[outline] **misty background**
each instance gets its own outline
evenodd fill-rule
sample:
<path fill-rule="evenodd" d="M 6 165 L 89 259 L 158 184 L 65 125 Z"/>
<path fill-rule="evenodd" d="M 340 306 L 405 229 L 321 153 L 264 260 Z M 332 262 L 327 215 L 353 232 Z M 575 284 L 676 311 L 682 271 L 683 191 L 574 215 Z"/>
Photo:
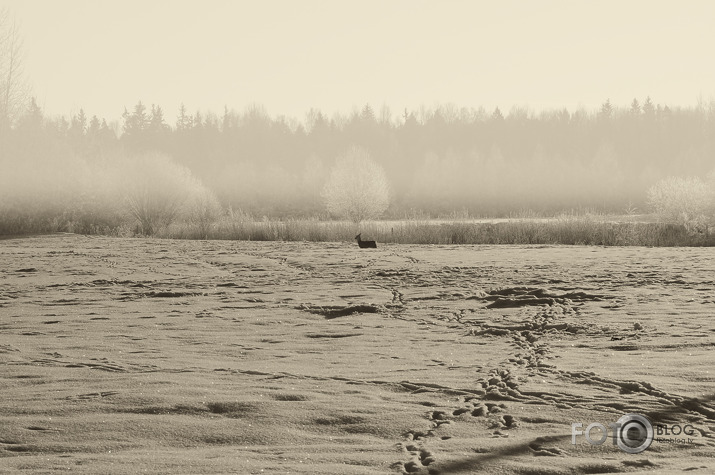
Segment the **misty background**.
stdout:
<path fill-rule="evenodd" d="M 71 181 L 108 161 L 154 151 L 163 152 L 188 169 L 217 195 L 223 204 L 259 215 L 304 217 L 327 212 L 319 195 L 336 157 L 355 144 L 364 149 L 383 167 L 390 183 L 391 201 L 387 216 L 400 217 L 416 210 L 436 217 L 464 211 L 476 216 L 502 216 L 527 209 L 549 214 L 563 210 L 590 208 L 621 213 L 631 206 L 645 211 L 646 189 L 667 176 L 687 174 L 705 176 L 715 165 L 715 101 L 693 108 L 670 109 L 647 98 L 641 102 L 635 99 L 629 107 L 615 107 L 606 101 L 598 111 L 548 111 L 537 113 L 519 107 L 506 112 L 465 109 L 449 106 L 405 112 L 396 117 L 387 109 L 376 111 L 369 105 L 344 116 L 312 110 L 304 122 L 271 117 L 258 105 L 239 112 L 226 109 L 222 114 L 180 111 L 176 117 L 166 117 L 161 106 L 138 103 L 126 111 L 116 127 L 83 111 L 71 117 L 47 118 L 34 102 L 19 117 L 2 144 L 6 159 L 16 163 L 3 169 L 6 188 L 36 182 L 34 193 L 50 192 L 54 187 L 76 194 Z"/>
<path fill-rule="evenodd" d="M 67 223 L 85 223 L 72 229 L 111 228 L 138 208 L 154 199 L 147 194 L 150 188 L 180 189 L 210 215 L 239 212 L 258 218 L 339 218 L 325 202 L 324 189 L 337 160 L 351 150 L 357 150 L 383 170 L 390 196 L 383 218 L 547 216 L 570 210 L 639 215 L 653 209 L 648 190 L 669 177 L 696 177 L 705 183 L 715 166 L 715 75 L 706 57 L 713 34 L 704 18 L 713 7 L 709 2 L 675 3 L 630 2 L 621 8 L 617 3 L 564 2 L 506 3 L 501 8 L 482 2 L 451 2 L 445 7 L 429 2 L 368 2 L 364 8 L 348 2 L 271 3 L 265 7 L 243 2 L 208 1 L 205 8 L 191 2 L 114 5 L 109 2 L 42 2 L 0 2 L 0 190 L 2 220 L 9 229 L 30 221 L 59 229 Z M 181 214 L 165 203 L 164 214 Z M 77 28 L 56 29 L 59 20 Z"/>

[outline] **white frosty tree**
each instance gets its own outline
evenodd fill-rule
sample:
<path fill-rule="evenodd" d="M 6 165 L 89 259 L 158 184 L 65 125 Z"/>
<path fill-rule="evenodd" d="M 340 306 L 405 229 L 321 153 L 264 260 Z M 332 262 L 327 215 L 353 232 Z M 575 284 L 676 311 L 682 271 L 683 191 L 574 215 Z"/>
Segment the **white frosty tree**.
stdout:
<path fill-rule="evenodd" d="M 356 147 L 352 147 L 337 159 L 336 163 L 332 169 L 322 192 L 322 196 L 329 212 L 339 216 L 344 217 L 357 224 L 365 220 L 377 218 L 387 209 L 389 202 L 389 185 L 383 168 L 372 159 L 366 150 Z"/>
<path fill-rule="evenodd" d="M 706 182 L 698 177 L 669 177 L 660 181 L 651 187 L 648 192 L 648 201 L 661 220 L 684 225 L 691 232 L 703 232 L 707 234 L 715 219 L 715 172 L 712 172 Z"/>

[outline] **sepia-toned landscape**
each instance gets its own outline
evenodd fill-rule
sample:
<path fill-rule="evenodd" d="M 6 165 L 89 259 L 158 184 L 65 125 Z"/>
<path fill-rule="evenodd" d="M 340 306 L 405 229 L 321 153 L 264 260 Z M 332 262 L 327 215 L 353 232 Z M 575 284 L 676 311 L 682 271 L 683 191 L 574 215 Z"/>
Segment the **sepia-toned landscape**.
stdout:
<path fill-rule="evenodd" d="M 162 474 L 441 475 L 457 474 L 564 475 L 612 473 L 715 474 L 715 65 L 713 57 L 715 1 L 481 0 L 242 0 L 0 0 L 0 473 Z"/>
<path fill-rule="evenodd" d="M 707 248 L 622 248 L 571 246 L 443 246 L 387 245 L 365 250 L 349 243 L 182 241 L 52 235 L 2 241 L 0 285 L 2 384 L 0 462 L 3 471 L 97 473 L 296 473 L 329 474 L 416 473 L 537 473 L 712 472 L 715 446 L 713 279 L 715 260 Z M 653 443 L 647 451 L 633 456 L 611 445 L 591 446 L 581 437 L 572 446 L 571 423 L 613 422 L 626 413 L 643 413 L 654 423 L 690 425 L 694 430 L 690 443 Z"/>

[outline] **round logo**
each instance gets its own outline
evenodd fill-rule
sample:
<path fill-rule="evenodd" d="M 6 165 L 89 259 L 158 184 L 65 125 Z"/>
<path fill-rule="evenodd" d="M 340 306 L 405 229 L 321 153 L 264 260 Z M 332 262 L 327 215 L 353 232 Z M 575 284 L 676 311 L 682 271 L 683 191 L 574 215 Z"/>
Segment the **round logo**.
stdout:
<path fill-rule="evenodd" d="M 653 428 L 649 420 L 644 416 L 637 414 L 626 414 L 617 421 L 619 428 L 615 434 L 618 447 L 625 452 L 633 454 L 641 453 L 649 447 L 653 440 L 654 433 Z"/>

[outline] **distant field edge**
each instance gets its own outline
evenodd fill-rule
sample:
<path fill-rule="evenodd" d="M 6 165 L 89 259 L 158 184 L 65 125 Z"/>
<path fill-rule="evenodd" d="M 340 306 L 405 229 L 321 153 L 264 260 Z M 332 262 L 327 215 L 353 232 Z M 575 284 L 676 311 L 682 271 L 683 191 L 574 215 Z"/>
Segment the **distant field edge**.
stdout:
<path fill-rule="evenodd" d="M 359 232 L 364 239 L 374 240 L 380 243 L 408 244 L 523 245 L 535 244 L 546 245 L 644 246 L 655 247 L 698 247 L 715 245 L 715 234 L 706 231 L 700 232 L 678 224 L 638 221 L 622 222 L 610 220 L 579 217 L 568 218 L 457 221 L 434 220 L 374 221 L 357 224 L 339 221 L 295 220 L 280 220 L 246 221 L 238 223 L 218 222 L 203 233 L 191 226 L 178 224 L 170 226 L 157 233 L 157 237 L 180 239 L 214 239 L 225 240 L 334 242 L 353 241 Z"/>
<path fill-rule="evenodd" d="M 572 245 L 670 247 L 715 247 L 715 234 L 709 228 L 697 229 L 680 224 L 634 219 L 620 221 L 611 217 L 530 218 L 463 220 L 376 220 L 359 224 L 343 221 L 323 221 L 314 219 L 276 220 L 220 220 L 208 226 L 200 227 L 187 223 L 175 223 L 158 230 L 152 237 L 159 238 L 195 240 L 347 242 L 352 242 L 359 232 L 365 240 L 376 240 L 378 244 L 489 245 Z M 18 239 L 42 236 L 57 237 L 73 233 L 69 232 L 31 232 L 3 233 L 0 229 L 0 240 Z M 125 227 L 122 232 L 105 231 L 76 234 L 121 237 L 143 237 Z M 74 231 L 70 227 L 64 231 Z"/>

